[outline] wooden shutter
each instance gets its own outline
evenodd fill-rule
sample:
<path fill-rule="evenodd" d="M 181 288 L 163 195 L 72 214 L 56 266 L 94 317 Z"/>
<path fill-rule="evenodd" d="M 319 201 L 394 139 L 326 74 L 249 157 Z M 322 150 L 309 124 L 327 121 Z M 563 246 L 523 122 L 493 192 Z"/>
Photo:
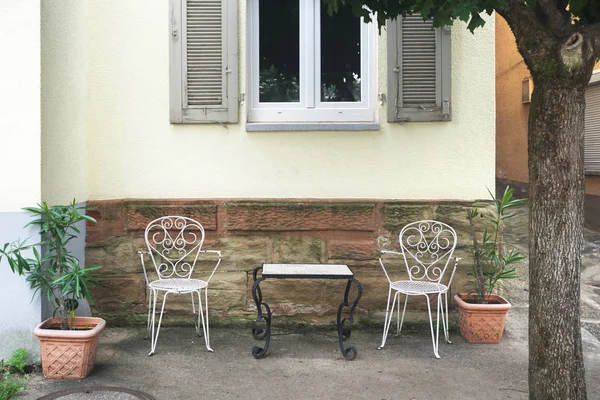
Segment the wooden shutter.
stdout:
<path fill-rule="evenodd" d="M 600 175 L 600 82 L 588 87 L 586 91 L 585 131 L 585 136 L 584 165 L 586 174 Z"/>
<path fill-rule="evenodd" d="M 238 119 L 237 0 L 171 0 L 170 8 L 170 47 L 171 123 L 236 123 Z"/>
<path fill-rule="evenodd" d="M 388 21 L 387 25 L 388 43 L 388 122 L 408 122 L 451 121 L 451 33 L 449 27 L 434 29 L 431 21 L 423 21 L 422 16 L 410 15 L 401 20 Z"/>

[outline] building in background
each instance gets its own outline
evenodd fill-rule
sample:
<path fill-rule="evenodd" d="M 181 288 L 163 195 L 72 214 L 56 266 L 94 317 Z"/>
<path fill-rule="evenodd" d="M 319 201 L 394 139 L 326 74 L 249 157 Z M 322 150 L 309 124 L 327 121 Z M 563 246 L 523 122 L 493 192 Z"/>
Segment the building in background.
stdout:
<path fill-rule="evenodd" d="M 3 213 L 43 200 L 55 205 L 76 199 L 92 206 L 99 224 L 86 228 L 86 264 L 99 265 L 95 311 L 113 323 L 132 323 L 145 319 L 146 295 L 144 279 L 136 250 L 142 247 L 143 229 L 152 218 L 168 214 L 181 214 L 199 219 L 207 230 L 207 247 L 222 250 L 224 258 L 209 296 L 215 320 L 255 319 L 249 288 L 252 269 L 266 262 L 347 263 L 366 288 L 360 303 L 360 318 L 381 318 L 385 307 L 387 282 L 377 262 L 378 250 L 394 248 L 400 228 L 410 221 L 429 218 L 450 223 L 463 239 L 468 237 L 467 208 L 487 197 L 495 178 L 494 18 L 473 36 L 460 21 L 450 28 L 434 29 L 418 17 L 392 23 L 379 34 L 376 26 L 362 22 L 345 9 L 333 18 L 321 10 L 319 0 L 136 0 L 116 2 L 45 0 L 0 1 L 1 16 L 19 26 L 0 24 L 3 49 L 18 40 L 14 56 L 1 68 L 2 100 L 8 106 L 0 116 L 3 146 L 14 157 L 1 159 L 3 169 L 27 178 L 29 196 L 2 195 Z M 282 284 L 272 292 L 275 312 L 313 321 L 332 318 L 339 304 L 339 288 L 321 284 L 309 296 L 305 289 Z M 171 304 L 167 318 L 187 320 L 187 298 Z M 10 225 L 0 225 L 2 238 L 20 234 Z M 463 263 L 456 286 L 464 285 L 469 264 Z M 14 298 L 0 290 L 0 304 Z M 29 295 L 18 295 L 24 306 L 30 307 Z M 15 312 L 0 308 L 0 320 Z M 18 19 L 21 8 L 27 10 L 23 20 Z"/>
<path fill-rule="evenodd" d="M 496 167 L 497 191 L 509 184 L 517 189 L 516 193 L 521 197 L 526 197 L 528 185 L 528 162 L 527 141 L 529 106 L 533 89 L 533 82 L 528 69 L 517 49 L 514 36 L 505 20 L 496 14 Z M 585 146 L 584 162 L 585 168 L 585 215 L 586 223 L 596 228 L 600 228 L 600 62 L 596 67 L 586 93 Z"/>
<path fill-rule="evenodd" d="M 39 242 L 39 235 L 31 228 L 23 228 L 29 219 L 22 207 L 34 205 L 41 201 L 41 160 L 40 71 L 40 1 L 10 1 L 0 0 L 0 49 L 2 54 L 0 64 L 0 170 L 2 174 L 0 186 L 0 245 L 20 239 L 30 238 L 29 243 Z M 38 295 L 34 296 L 23 278 L 12 273 L 5 259 L 0 264 L 0 359 L 8 360 L 14 350 L 21 347 L 26 349 L 33 355 L 39 355 L 38 339 L 33 335 L 33 328 L 41 321 L 41 301 Z"/>

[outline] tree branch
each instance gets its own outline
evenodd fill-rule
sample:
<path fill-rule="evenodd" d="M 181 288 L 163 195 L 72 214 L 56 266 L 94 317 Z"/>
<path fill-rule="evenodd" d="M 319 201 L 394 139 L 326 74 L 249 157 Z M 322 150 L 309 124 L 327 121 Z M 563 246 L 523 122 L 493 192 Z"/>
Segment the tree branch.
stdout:
<path fill-rule="evenodd" d="M 546 25 L 542 24 L 533 11 L 526 6 L 523 0 L 506 0 L 508 6 L 498 6 L 496 10 L 507 22 L 511 29 L 515 37 L 519 51 L 530 69 L 533 61 L 533 53 L 539 51 L 545 51 L 543 45 L 544 39 L 551 37 L 551 32 Z"/>
<path fill-rule="evenodd" d="M 560 12 L 566 13 L 570 15 L 570 13 L 567 9 L 567 8 L 569 4 L 569 0 L 558 0 L 557 6 Z"/>
<path fill-rule="evenodd" d="M 557 4 L 557 0 L 537 0 L 536 9 L 536 13 L 541 14 L 547 22 L 545 25 L 549 27 L 551 30 L 560 34 L 564 34 L 564 28 L 571 25 L 571 12 L 566 12 L 566 9 L 560 10 Z"/>
<path fill-rule="evenodd" d="M 588 26 L 583 29 L 584 35 L 588 36 L 591 41 L 592 41 L 594 45 L 594 49 L 593 54 L 597 60 L 600 55 L 600 22 Z"/>
<path fill-rule="evenodd" d="M 521 26 L 532 26 L 536 28 L 543 28 L 534 14 L 525 4 L 522 0 L 507 0 L 507 6 L 497 6 L 496 10 L 507 22 L 515 34 L 516 35 L 515 29 Z"/>

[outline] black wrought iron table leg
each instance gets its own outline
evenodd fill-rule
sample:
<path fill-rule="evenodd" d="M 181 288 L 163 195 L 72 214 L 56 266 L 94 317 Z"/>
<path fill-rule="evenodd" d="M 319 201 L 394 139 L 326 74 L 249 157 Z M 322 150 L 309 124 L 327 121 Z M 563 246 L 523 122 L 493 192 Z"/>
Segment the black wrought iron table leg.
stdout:
<path fill-rule="evenodd" d="M 362 284 L 357 280 L 353 278 L 348 280 L 344 296 L 344 302 L 339 306 L 337 314 L 337 322 L 338 336 L 340 348 L 341 351 L 346 360 L 353 360 L 356 358 L 357 352 L 356 348 L 352 346 L 346 348 L 343 343 L 350 338 L 351 330 L 350 325 L 345 323 L 353 323 L 353 314 L 355 309 L 362 294 Z M 349 306 L 349 302 L 348 298 L 352 282 L 357 286 L 357 295 L 349 310 L 348 317 L 342 319 L 342 313 L 344 309 Z"/>
<path fill-rule="evenodd" d="M 271 332 L 271 311 L 269 305 L 262 301 L 262 292 L 260 288 L 260 283 L 267 278 L 261 277 L 257 279 L 257 274 L 263 267 L 258 267 L 254 270 L 253 275 L 254 281 L 252 289 L 252 296 L 257 308 L 257 314 L 256 323 L 252 330 L 253 337 L 258 340 L 265 339 L 264 349 L 255 345 L 252 349 L 252 353 L 255 358 L 258 359 L 265 357 L 269 347 Z M 264 329 L 261 323 L 263 320 L 266 325 Z"/>

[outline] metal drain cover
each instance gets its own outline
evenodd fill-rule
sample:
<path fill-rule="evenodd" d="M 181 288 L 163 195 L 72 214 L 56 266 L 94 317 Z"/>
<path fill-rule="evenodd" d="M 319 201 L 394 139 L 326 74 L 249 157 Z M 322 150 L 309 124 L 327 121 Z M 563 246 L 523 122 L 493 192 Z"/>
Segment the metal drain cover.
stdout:
<path fill-rule="evenodd" d="M 56 399 L 65 400 L 156 400 L 155 397 L 143 392 L 126 388 L 97 386 L 95 387 L 89 387 L 70 389 L 52 393 L 39 398 L 38 400 L 52 400 Z"/>

